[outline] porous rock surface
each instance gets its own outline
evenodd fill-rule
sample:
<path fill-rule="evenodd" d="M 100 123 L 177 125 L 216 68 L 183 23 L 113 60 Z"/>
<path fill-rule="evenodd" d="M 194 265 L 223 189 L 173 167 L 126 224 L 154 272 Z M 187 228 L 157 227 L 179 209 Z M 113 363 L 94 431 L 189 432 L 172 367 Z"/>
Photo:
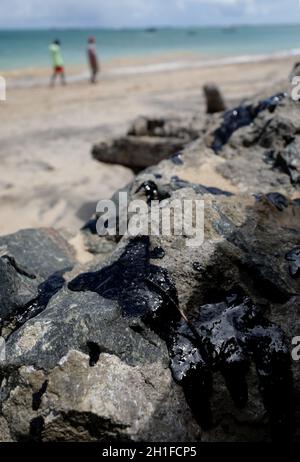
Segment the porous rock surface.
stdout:
<path fill-rule="evenodd" d="M 203 200 L 205 207 L 205 240 L 201 246 L 188 247 L 188 236 L 137 236 L 97 237 L 95 218 L 80 232 L 94 257 L 87 265 L 79 265 L 64 237 L 53 231 L 32 230 L 1 238 L 0 297 L 1 334 L 5 341 L 5 357 L 0 364 L 0 440 L 75 441 L 242 441 L 300 440 L 300 363 L 291 360 L 292 338 L 300 335 L 300 211 L 298 171 L 300 130 L 300 105 L 281 95 L 209 119 L 204 134 L 180 154 L 142 172 L 126 190 L 130 201 L 138 198 L 148 204 L 147 218 L 151 210 L 151 200 L 160 201 L 161 210 L 171 208 L 173 200 Z M 242 124 L 236 122 L 236 117 L 245 118 Z"/>

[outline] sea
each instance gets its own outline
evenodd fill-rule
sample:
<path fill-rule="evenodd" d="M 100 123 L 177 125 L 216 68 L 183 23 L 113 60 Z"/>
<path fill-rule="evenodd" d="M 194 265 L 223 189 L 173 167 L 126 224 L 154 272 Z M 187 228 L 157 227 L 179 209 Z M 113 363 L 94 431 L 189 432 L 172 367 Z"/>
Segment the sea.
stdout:
<path fill-rule="evenodd" d="M 216 57 L 227 60 L 245 61 L 270 55 L 278 56 L 291 55 L 300 55 L 300 25 L 261 25 L 257 26 L 171 28 L 119 29 L 73 29 L 15 30 L 0 30 L 0 71 L 14 70 L 49 66 L 50 60 L 48 48 L 50 42 L 57 38 L 61 41 L 63 54 L 66 65 L 79 65 L 85 63 L 86 57 L 85 52 L 87 38 L 92 35 L 96 38 L 99 55 L 103 61 L 110 60 L 116 58 L 147 57 L 152 55 L 179 52 L 188 52 L 197 53 L 208 60 Z M 168 66 L 177 66 L 169 62 Z"/>

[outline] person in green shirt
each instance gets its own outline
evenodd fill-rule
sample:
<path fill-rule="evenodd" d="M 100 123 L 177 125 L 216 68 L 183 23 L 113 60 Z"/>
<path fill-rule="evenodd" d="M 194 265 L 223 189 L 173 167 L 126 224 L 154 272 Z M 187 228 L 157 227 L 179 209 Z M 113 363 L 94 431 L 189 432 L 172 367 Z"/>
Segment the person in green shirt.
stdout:
<path fill-rule="evenodd" d="M 53 42 L 49 47 L 49 50 L 51 55 L 53 67 L 53 73 L 51 77 L 50 85 L 54 87 L 57 76 L 60 76 L 61 82 L 64 86 L 66 83 L 64 65 L 63 56 L 62 58 L 61 50 L 61 46 L 60 41 L 56 39 Z"/>

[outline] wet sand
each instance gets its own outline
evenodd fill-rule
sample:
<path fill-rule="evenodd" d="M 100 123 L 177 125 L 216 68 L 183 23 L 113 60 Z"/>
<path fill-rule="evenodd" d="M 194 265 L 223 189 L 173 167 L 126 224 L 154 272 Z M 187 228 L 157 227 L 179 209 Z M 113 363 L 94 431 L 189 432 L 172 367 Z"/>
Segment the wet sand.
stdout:
<path fill-rule="evenodd" d="M 147 60 L 124 60 L 104 65 L 99 83 L 94 86 L 81 79 L 72 81 L 65 87 L 49 88 L 45 83 L 15 88 L 10 84 L 22 76 L 22 71 L 5 73 L 8 83 L 7 101 L 0 104 L 0 163 L 1 167 L 0 184 L 0 234 L 6 234 L 23 228 L 49 226 L 68 228 L 76 231 L 93 212 L 98 200 L 110 197 L 114 191 L 128 183 L 133 175 L 130 170 L 119 166 L 104 165 L 91 159 L 90 151 L 93 143 L 123 134 L 128 128 L 133 119 L 140 115 L 155 116 L 179 115 L 183 117 L 195 113 L 205 115 L 202 87 L 204 83 L 213 81 L 219 85 L 230 106 L 243 99 L 266 92 L 267 88 L 287 81 L 287 76 L 296 58 L 268 59 L 264 61 L 217 66 L 216 63 L 202 67 L 190 66 L 171 66 L 167 69 L 160 66 L 167 57 L 152 57 Z M 40 69 L 23 71 L 23 80 L 33 83 L 38 79 L 47 82 L 48 70 Z M 71 69 L 68 75 L 84 77 L 86 72 L 84 68 Z M 182 62 L 183 56 L 169 56 L 169 62 Z M 129 68 L 133 69 L 143 65 L 144 72 L 123 72 Z M 152 68 L 147 73 L 147 66 Z"/>

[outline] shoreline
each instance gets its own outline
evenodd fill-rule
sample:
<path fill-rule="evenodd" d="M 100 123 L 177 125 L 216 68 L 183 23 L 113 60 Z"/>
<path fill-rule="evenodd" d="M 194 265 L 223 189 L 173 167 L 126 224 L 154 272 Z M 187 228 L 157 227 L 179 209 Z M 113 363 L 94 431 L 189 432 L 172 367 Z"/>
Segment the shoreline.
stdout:
<path fill-rule="evenodd" d="M 234 56 L 214 56 L 208 59 L 206 55 L 188 52 L 161 54 L 150 55 L 144 58 L 138 56 L 134 57 L 120 58 L 110 59 L 102 61 L 101 81 L 114 78 L 152 74 L 185 70 L 212 68 L 246 64 L 256 64 L 284 60 L 299 56 L 300 60 L 300 48 L 286 51 L 264 54 L 250 54 Z M 28 68 L 4 71 L 1 75 L 7 80 L 7 89 L 30 88 L 44 86 L 49 83 L 49 68 L 39 67 Z M 75 83 L 86 81 L 89 77 L 89 73 L 85 65 L 72 65 L 66 67 L 67 71 L 68 82 Z"/>

